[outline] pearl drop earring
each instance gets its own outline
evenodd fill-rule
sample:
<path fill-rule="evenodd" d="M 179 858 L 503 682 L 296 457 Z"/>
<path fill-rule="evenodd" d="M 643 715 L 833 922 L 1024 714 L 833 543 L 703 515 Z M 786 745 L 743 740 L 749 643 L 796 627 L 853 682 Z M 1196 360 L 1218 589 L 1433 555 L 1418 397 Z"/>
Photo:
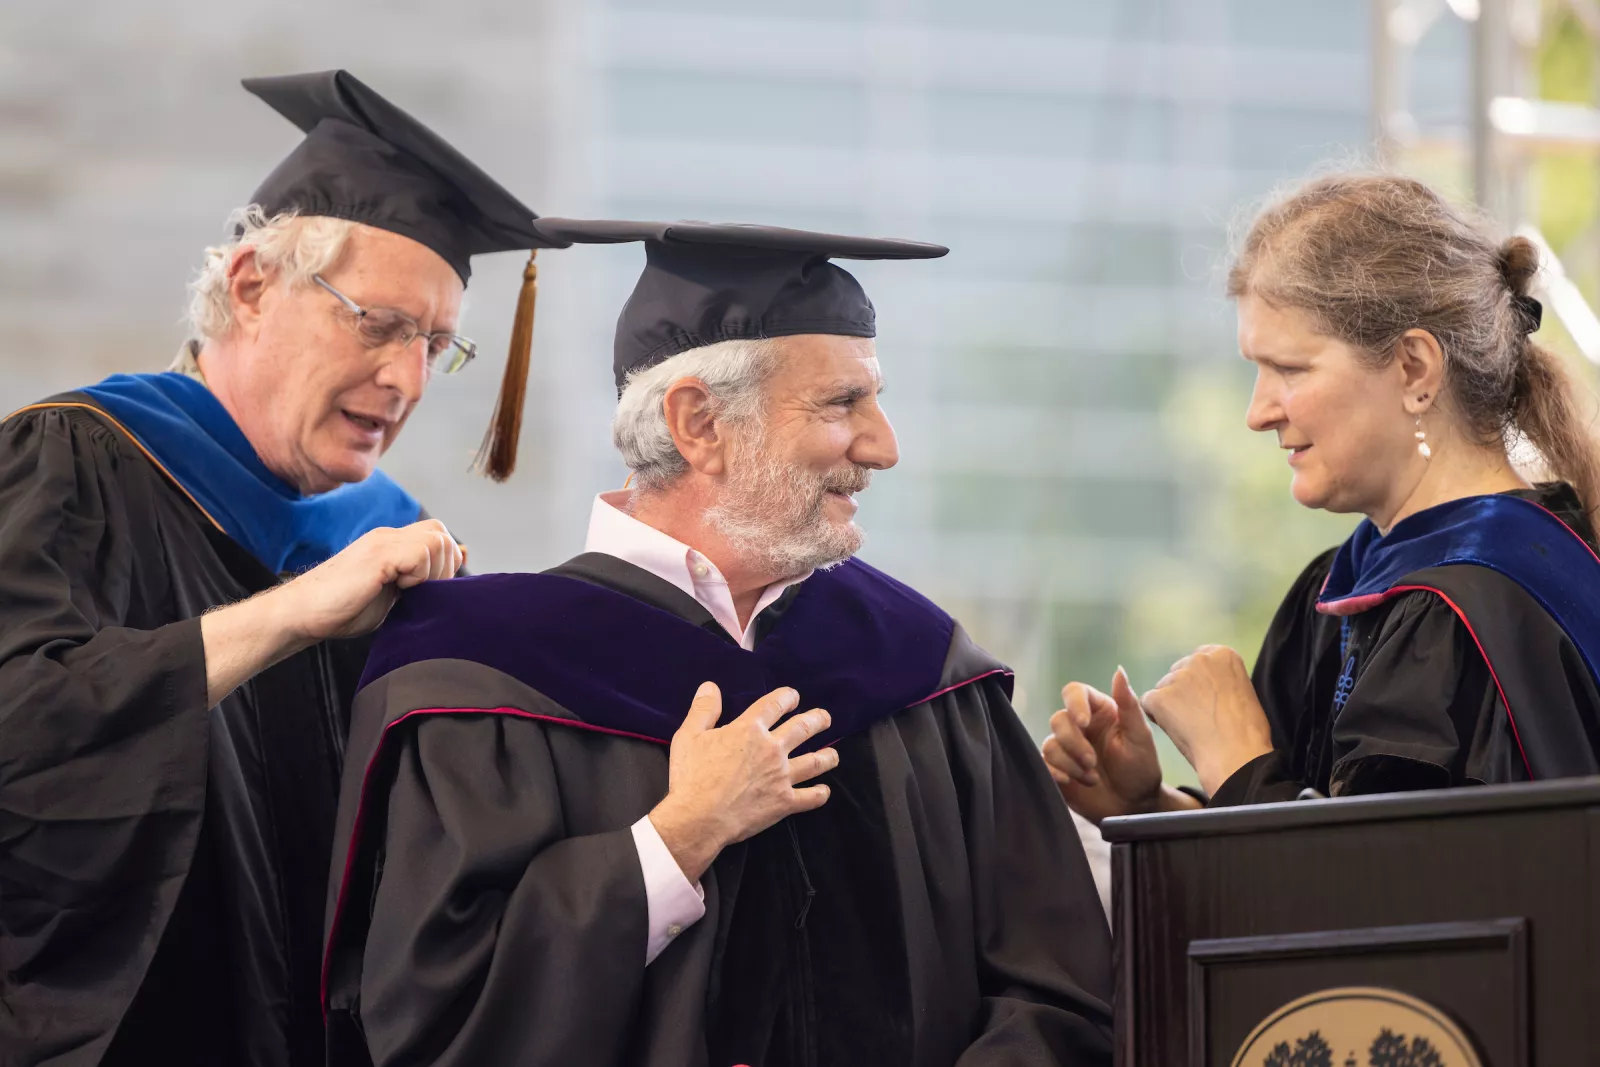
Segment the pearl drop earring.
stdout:
<path fill-rule="evenodd" d="M 1431 448 L 1426 440 L 1426 435 L 1421 426 L 1421 414 L 1419 413 L 1416 419 L 1416 429 L 1414 435 L 1418 443 L 1417 448 L 1418 453 L 1426 460 L 1431 459 Z"/>

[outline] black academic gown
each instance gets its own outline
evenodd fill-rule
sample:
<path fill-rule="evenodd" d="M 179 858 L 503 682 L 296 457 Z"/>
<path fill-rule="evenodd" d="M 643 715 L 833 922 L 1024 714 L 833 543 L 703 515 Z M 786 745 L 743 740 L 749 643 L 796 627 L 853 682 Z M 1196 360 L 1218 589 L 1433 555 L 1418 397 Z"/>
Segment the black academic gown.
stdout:
<path fill-rule="evenodd" d="M 318 994 L 322 903 L 350 696 L 365 657 L 366 642 L 332 642 L 307 650 L 267 671 L 209 710 L 199 615 L 273 585 L 279 579 L 218 530 L 133 440 L 69 395 L 0 424 L 0 1064 L 11 1065 L 245 1065 L 309 1067 L 323 1058 Z"/>
<path fill-rule="evenodd" d="M 1258 658 L 1253 680 L 1271 727 L 1275 750 L 1239 768 L 1210 799 L 1216 806 L 1292 800 L 1307 786 L 1334 796 L 1523 781 L 1531 776 L 1524 749 L 1558 754 L 1546 761 L 1568 774 L 1600 774 L 1600 693 L 1577 648 L 1539 603 L 1511 578 L 1482 566 L 1436 568 L 1437 585 L 1448 580 L 1451 599 L 1472 619 L 1473 633 L 1441 595 L 1422 591 L 1403 593 L 1374 608 L 1345 618 L 1319 614 L 1314 608 L 1337 549 L 1329 549 L 1307 567 L 1278 608 Z M 1553 483 L 1514 493 L 1543 505 L 1594 547 L 1595 535 L 1572 488 Z M 1494 658 L 1499 685 L 1485 658 L 1486 648 Z M 1516 734 L 1506 701 L 1517 706 Z"/>
<path fill-rule="evenodd" d="M 330 890 L 330 914 L 348 894 L 329 955 L 331 1064 L 623 1067 L 794 1066 L 1109 1065 L 1109 936 L 1077 836 L 997 675 L 885 717 L 840 742 L 830 802 L 725 850 L 702 880 L 707 912 L 646 967 L 646 890 L 630 827 L 664 797 L 669 776 L 666 745 L 566 726 L 575 715 L 509 675 L 466 660 L 427 659 L 370 681 L 356 702 L 339 835 L 367 843 L 343 856 L 353 867 Z M 610 587 L 720 634 L 708 611 L 669 583 L 610 556 L 586 555 L 552 572 Z M 945 684 L 954 685 L 998 667 L 957 629 L 946 659 Z M 523 714 L 411 714 L 410 708 L 519 708 Z M 357 765 L 360 752 L 378 753 L 364 770 Z M 628 657 L 624 634 L 614 656 Z"/>

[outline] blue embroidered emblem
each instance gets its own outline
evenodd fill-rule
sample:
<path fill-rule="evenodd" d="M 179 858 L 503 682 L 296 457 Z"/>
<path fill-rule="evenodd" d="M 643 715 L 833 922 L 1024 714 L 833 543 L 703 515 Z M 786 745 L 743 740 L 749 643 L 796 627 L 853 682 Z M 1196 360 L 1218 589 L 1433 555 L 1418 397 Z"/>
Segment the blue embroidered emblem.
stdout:
<path fill-rule="evenodd" d="M 1336 713 L 1342 711 L 1354 686 L 1354 670 L 1355 662 L 1353 658 L 1346 661 L 1344 670 L 1338 680 L 1333 698 L 1333 705 Z"/>
<path fill-rule="evenodd" d="M 1340 653 L 1344 666 L 1338 679 L 1333 697 L 1333 707 L 1336 714 L 1342 710 L 1346 703 L 1355 683 L 1356 656 L 1350 654 L 1351 634 L 1351 618 L 1345 615 L 1340 621 Z"/>

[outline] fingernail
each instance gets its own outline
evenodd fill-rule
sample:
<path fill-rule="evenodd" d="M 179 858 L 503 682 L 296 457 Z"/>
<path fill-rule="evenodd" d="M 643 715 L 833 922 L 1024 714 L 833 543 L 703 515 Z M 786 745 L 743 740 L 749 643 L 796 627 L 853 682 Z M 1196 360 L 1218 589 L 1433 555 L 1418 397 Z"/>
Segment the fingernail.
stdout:
<path fill-rule="evenodd" d="M 793 707 L 798 704 L 799 696 L 798 691 L 792 688 L 785 687 L 780 694 L 780 702 L 789 707 Z"/>

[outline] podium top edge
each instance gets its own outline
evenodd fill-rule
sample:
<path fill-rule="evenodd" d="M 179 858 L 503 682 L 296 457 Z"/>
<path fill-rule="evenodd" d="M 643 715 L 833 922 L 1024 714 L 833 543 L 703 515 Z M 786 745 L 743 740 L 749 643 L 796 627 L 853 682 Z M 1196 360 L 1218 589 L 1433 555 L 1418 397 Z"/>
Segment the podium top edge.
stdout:
<path fill-rule="evenodd" d="M 1274 803 L 1110 818 L 1101 823 L 1102 837 L 1113 843 L 1246 834 L 1345 824 L 1443 818 L 1471 814 L 1594 807 L 1600 808 L 1600 776 L 1557 780 Z"/>

